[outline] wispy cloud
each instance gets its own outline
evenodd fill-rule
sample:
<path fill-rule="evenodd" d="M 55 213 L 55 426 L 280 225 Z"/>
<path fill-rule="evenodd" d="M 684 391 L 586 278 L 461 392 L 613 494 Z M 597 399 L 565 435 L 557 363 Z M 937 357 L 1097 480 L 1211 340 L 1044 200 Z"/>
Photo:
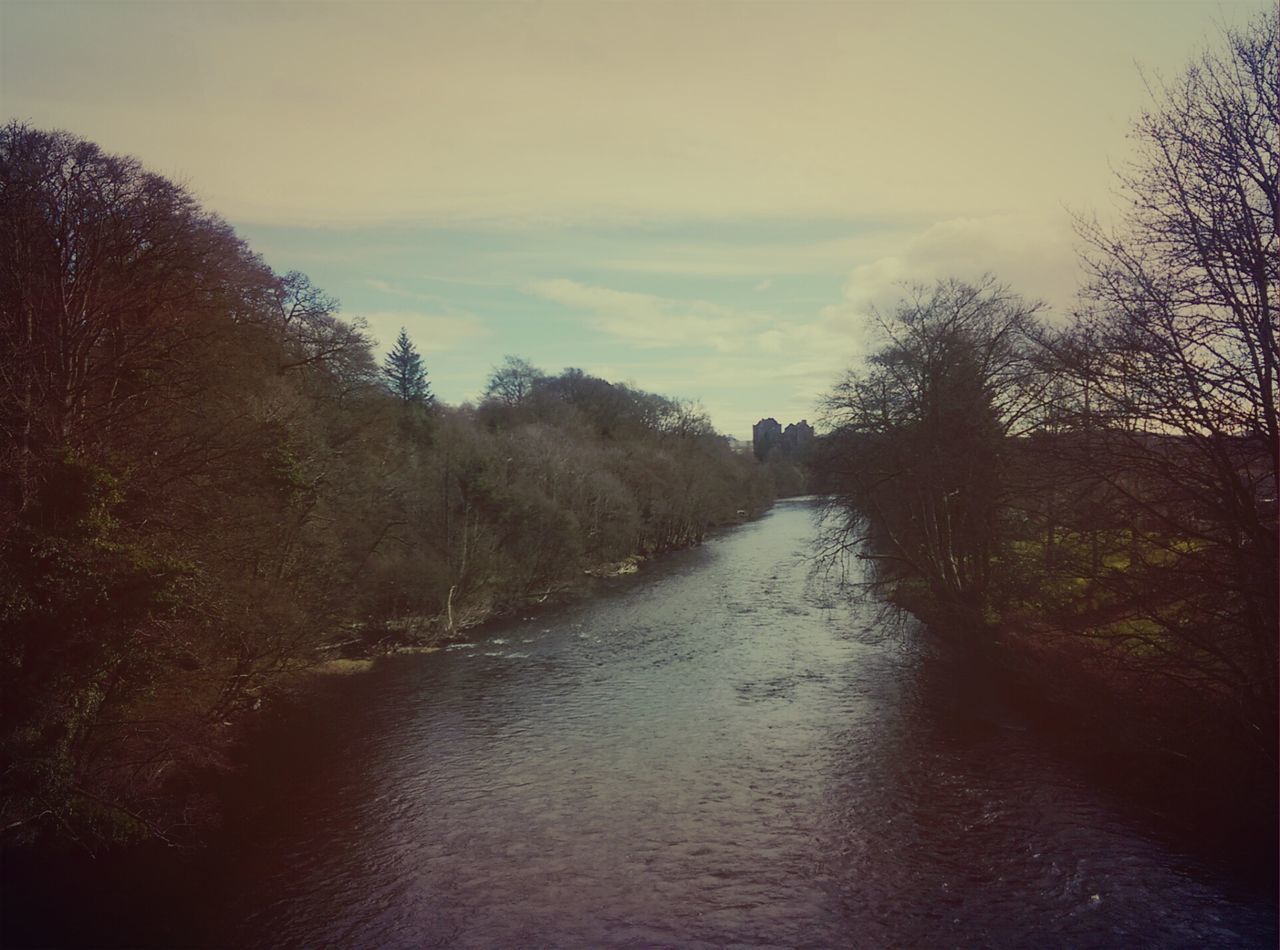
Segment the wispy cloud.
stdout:
<path fill-rule="evenodd" d="M 730 355 L 707 353 L 665 360 L 662 364 L 620 363 L 600 368 L 612 371 L 611 378 L 640 380 L 643 387 L 671 395 L 697 400 L 707 409 L 722 431 L 748 438 L 753 423 L 766 416 L 773 416 L 785 422 L 806 418 L 813 422 L 817 415 L 816 403 L 819 395 L 829 387 L 845 364 L 837 348 L 808 353 L 806 348 L 812 336 L 803 332 L 793 338 L 795 345 L 786 353 L 763 363 L 744 354 Z"/>
<path fill-rule="evenodd" d="M 385 280 L 374 278 L 366 278 L 363 284 L 382 294 L 400 298 L 448 306 L 447 298 L 437 294 L 428 294 L 411 290 Z"/>
<path fill-rule="evenodd" d="M 392 310 L 360 313 L 367 323 L 369 332 L 377 342 L 379 351 L 389 350 L 401 328 L 405 329 L 419 351 L 423 353 L 435 353 L 449 351 L 491 335 L 491 330 L 479 317 L 468 314 L 436 314 L 405 310 Z"/>
<path fill-rule="evenodd" d="M 815 310 L 807 316 L 785 318 L 766 312 L 733 308 L 701 300 L 687 300 L 586 285 L 566 279 L 536 281 L 525 288 L 528 293 L 588 313 L 592 328 L 635 347 L 636 360 L 611 367 L 643 381 L 646 388 L 701 400 L 726 430 L 743 434 L 761 415 L 814 418 L 816 401 L 842 370 L 865 349 L 864 326 L 855 321 L 832 322 Z M 660 366 L 638 355 L 639 351 L 662 347 L 665 355 Z"/>
<path fill-rule="evenodd" d="M 301 268 L 360 315 L 385 349 L 403 324 L 424 353 L 449 353 L 429 361 L 442 400 L 472 399 L 503 352 L 521 352 L 546 365 L 613 366 L 649 390 L 704 398 L 717 423 L 743 435 L 760 415 L 805 415 L 842 366 L 872 344 L 868 308 L 893 306 L 903 282 L 995 274 L 1021 292 L 1066 309 L 1079 279 L 1064 204 L 1107 213 L 1107 191 L 1125 154 L 1124 132 L 1146 98 L 1133 63 L 1176 73 L 1213 23 L 1250 16 L 1265 0 L 1166 3 L 1154 19 L 1149 4 L 744 4 L 690 3 L 664 4 L 521 4 L 502 8 L 470 3 L 9 3 L 0 18 L 0 86 L 7 111 L 40 126 L 68 129 L 189 183 L 201 201 L 233 222 L 274 267 Z M 1091 67 L 1082 71 L 1075 51 L 1088 47 Z"/>
<path fill-rule="evenodd" d="M 491 287 L 505 286 L 504 281 L 482 279 L 476 278 L 426 273 L 419 275 L 421 280 L 468 286 Z"/>
<path fill-rule="evenodd" d="M 652 241 L 643 255 L 603 258 L 595 265 L 604 269 L 629 273 L 730 278 L 749 277 L 762 282 L 756 289 L 765 290 L 774 276 L 838 273 L 846 269 L 849 261 L 872 253 L 883 242 L 887 227 L 882 225 L 861 235 L 818 241 L 792 241 L 764 240 L 730 243 L 719 241 Z"/>
<path fill-rule="evenodd" d="M 701 346 L 724 352 L 743 350 L 756 328 L 769 323 L 770 317 L 765 313 L 746 311 L 702 300 L 683 300 L 587 285 L 566 279 L 532 281 L 525 289 L 527 293 L 588 313 L 592 327 L 622 341 L 641 347 L 678 347 Z"/>
<path fill-rule="evenodd" d="M 823 310 L 824 319 L 832 326 L 862 326 L 871 309 L 889 310 L 903 294 L 903 285 L 953 278 L 973 281 L 989 273 L 1026 297 L 1045 301 L 1058 316 L 1069 310 L 1081 281 L 1071 224 L 1065 210 L 1054 214 L 1006 214 L 948 219 L 937 223 L 901 241 L 889 243 L 885 253 L 852 269 L 847 280 L 842 301 Z"/>
<path fill-rule="evenodd" d="M 7 111 L 43 125 L 66 127 L 190 180 L 214 207 L 234 220 L 259 222 L 652 220 L 691 215 L 731 220 L 747 215 L 961 214 L 973 208 L 1018 207 L 1097 195 L 1112 178 L 1105 157 L 1144 98 L 1132 66 L 1135 58 L 1156 69 L 1182 63 L 1215 11 L 1235 19 L 1234 5 L 1210 2 L 1164 4 L 1155 18 L 1147 4 L 737 4 L 730 17 L 721 3 L 608 4 L 586 16 L 578 3 L 525 4 L 503 10 L 475 3 L 237 4 L 5 3 L 0 79 Z M 1068 51 L 1089 48 L 1089 70 Z"/>

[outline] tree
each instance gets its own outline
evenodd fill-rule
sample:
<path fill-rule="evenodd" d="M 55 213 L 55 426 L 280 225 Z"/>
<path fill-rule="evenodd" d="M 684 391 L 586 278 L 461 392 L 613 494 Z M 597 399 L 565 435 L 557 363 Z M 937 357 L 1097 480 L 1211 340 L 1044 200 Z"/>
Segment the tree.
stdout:
<path fill-rule="evenodd" d="M 1260 14 L 1246 29 L 1226 32 L 1223 50 L 1205 53 L 1174 80 L 1151 85 L 1152 103 L 1133 126 L 1137 155 L 1119 180 L 1128 205 L 1117 229 L 1081 222 L 1091 280 L 1085 292 L 1089 305 L 1068 337 L 1052 346 L 1080 398 L 1078 425 L 1096 437 L 1076 441 L 1094 457 L 1077 461 L 1106 482 L 1114 521 L 1159 554 L 1111 576 L 1112 583 L 1126 582 L 1138 610 L 1129 647 L 1161 661 L 1169 674 L 1209 690 L 1228 690 L 1242 706 L 1250 730 L 1274 753 L 1277 656 L 1277 561 L 1276 498 L 1280 459 L 1275 298 L 1280 291 L 1280 187 L 1277 23 L 1274 12 Z"/>
<path fill-rule="evenodd" d="M 393 348 L 384 360 L 382 374 L 388 389 L 406 406 L 420 406 L 429 407 L 434 404 L 434 396 L 431 392 L 421 357 L 408 336 L 406 330 L 402 327 Z"/>
<path fill-rule="evenodd" d="M 1038 308 L 989 278 L 976 285 L 941 280 L 932 288 L 916 287 L 889 318 L 875 315 L 885 342 L 862 367 L 850 370 L 825 399 L 825 420 L 834 431 L 830 451 L 816 463 L 836 489 L 835 549 L 843 551 L 861 542 L 868 528 L 879 540 L 877 557 L 894 567 L 896 575 L 924 584 L 932 600 L 948 609 L 958 628 L 971 631 L 980 625 L 990 590 L 991 566 L 1001 540 L 998 523 L 1006 503 L 1005 468 L 1008 436 L 1024 431 L 1034 420 L 1043 385 L 1029 336 Z"/>
<path fill-rule="evenodd" d="M 133 159 L 103 154 L 96 146 L 63 132 L 43 132 L 12 122 L 0 130 L 0 239 L 6 249 L 0 263 L 0 425 L 5 436 L 6 502 L 23 511 L 35 500 L 40 465 L 66 451 L 93 454 L 98 443 L 138 433 L 139 412 L 191 389 L 175 356 L 189 343 L 211 333 L 201 318 L 228 308 L 251 309 L 254 295 L 269 288 L 273 276 L 247 250 L 225 223 L 199 209 L 187 191 L 145 170 Z"/>
<path fill-rule="evenodd" d="M 277 280 L 220 219 L 201 210 L 186 190 L 68 133 L 39 131 L 13 122 L 0 130 L 0 368 L 0 693 L 3 709 L 0 754 L 8 763 L 0 787 L 0 808 L 25 834 L 42 814 L 68 826 L 129 816 L 119 803 L 144 797 L 153 780 L 197 731 L 111 729 L 105 725 L 174 669 L 185 675 L 183 699 L 217 693 L 225 665 L 206 663 L 228 625 L 201 623 L 228 584 L 226 574 L 207 584 L 210 552 L 226 519 L 197 522 L 208 501 L 244 489 L 238 501 L 258 490 L 253 463 L 263 442 L 252 397 L 281 385 L 264 368 L 280 365 L 263 317 Z M 115 768 L 95 768 L 95 759 L 110 747 Z M 221 566 L 246 564 L 243 544 Z M 200 589 L 218 592 L 199 605 Z M 127 768 L 149 760 L 155 770 Z"/>
<path fill-rule="evenodd" d="M 370 485 L 382 473 L 374 467 L 359 481 L 371 404 L 390 401 L 362 398 L 375 371 L 363 334 L 334 315 L 336 304 L 297 273 L 278 278 L 219 218 L 202 210 L 183 188 L 74 136 L 11 124 L 0 129 L 0 341 L 0 755 L 7 762 L 0 783 L 4 831 L 27 837 L 50 825 L 88 840 L 155 828 L 163 790 L 184 787 L 189 767 L 206 768 L 219 756 L 219 727 L 270 675 L 300 663 L 339 615 L 349 616 L 351 582 L 360 561 L 344 562 L 345 524 L 364 523 L 370 506 L 350 494 L 352 484 Z"/>
<path fill-rule="evenodd" d="M 494 368 L 487 382 L 484 395 L 487 400 L 493 400 L 506 407 L 515 407 L 523 404 L 531 397 L 538 382 L 545 379 L 545 375 L 525 359 L 509 355 L 504 358 L 503 366 Z"/>
<path fill-rule="evenodd" d="M 586 569 L 635 553 L 696 542 L 709 526 L 768 503 L 767 486 L 711 430 L 698 409 L 571 370 L 549 381 L 526 363 L 511 361 L 514 407 L 493 403 L 517 425 L 492 425 L 468 407 L 425 414 L 432 400 L 421 358 L 403 330 L 380 372 L 360 325 L 339 319 L 336 302 L 299 273 L 277 275 L 182 188 L 74 136 L 13 124 L 0 128 L 0 542 L 0 839 L 32 840 L 43 833 L 69 836 L 92 848 L 100 839 L 171 832 L 203 816 L 210 771 L 225 766 L 234 723 L 257 707 L 264 685 L 351 641 L 353 627 L 386 637 L 388 618 L 398 618 L 397 637 L 441 614 L 451 629 L 574 583 Z"/>

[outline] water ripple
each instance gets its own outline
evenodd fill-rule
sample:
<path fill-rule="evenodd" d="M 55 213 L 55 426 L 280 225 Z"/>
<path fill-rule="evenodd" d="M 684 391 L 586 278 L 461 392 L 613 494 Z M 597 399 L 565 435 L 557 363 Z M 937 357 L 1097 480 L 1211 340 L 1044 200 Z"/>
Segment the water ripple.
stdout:
<path fill-rule="evenodd" d="M 762 522 L 649 568 L 600 600 L 572 608 L 533 636 L 523 623 L 434 655 L 393 657 L 367 676 L 325 683 L 328 695 L 281 724 L 265 775 L 254 849 L 237 858 L 237 889 L 208 929 L 209 942 L 261 947 L 730 946 L 1216 946 L 1275 945 L 1275 904 L 1238 898 L 1205 867 L 1178 855 L 1055 762 L 1029 732 L 966 720 L 909 646 L 884 632 L 872 608 L 851 605 L 810 576 L 804 555 L 813 530 L 805 504 L 783 503 Z"/>

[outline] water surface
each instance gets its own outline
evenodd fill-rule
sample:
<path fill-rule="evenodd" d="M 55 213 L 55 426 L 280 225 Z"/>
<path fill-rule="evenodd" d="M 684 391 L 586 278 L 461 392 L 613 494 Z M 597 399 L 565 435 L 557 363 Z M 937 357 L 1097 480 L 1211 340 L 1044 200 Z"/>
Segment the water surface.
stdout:
<path fill-rule="evenodd" d="M 260 738 L 242 789 L 245 804 L 231 819 L 218 881 L 195 900 L 176 902 L 171 927 L 184 942 L 246 947 L 1053 946 L 1275 946 L 1275 903 L 1238 887 L 1222 870 L 1184 853 L 1150 822 L 1091 786 L 1011 714 L 983 706 L 867 604 L 854 604 L 811 572 L 812 508 L 800 499 L 781 503 L 764 518 L 618 581 L 606 595 L 550 615 L 515 622 L 434 655 L 389 657 L 367 675 L 328 678 Z"/>

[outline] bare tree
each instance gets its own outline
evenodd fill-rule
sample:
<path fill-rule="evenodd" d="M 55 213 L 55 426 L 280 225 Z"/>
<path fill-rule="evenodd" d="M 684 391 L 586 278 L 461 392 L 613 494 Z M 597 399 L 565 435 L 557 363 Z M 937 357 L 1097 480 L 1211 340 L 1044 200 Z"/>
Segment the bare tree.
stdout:
<path fill-rule="evenodd" d="M 896 566 L 897 574 L 927 585 L 930 596 L 953 614 L 957 627 L 976 627 L 990 587 L 990 569 L 999 539 L 998 523 L 1003 509 L 1008 436 L 1024 430 L 1035 416 L 1043 384 L 1028 336 L 1038 305 L 1027 302 L 990 278 L 976 285 L 952 281 L 912 289 L 891 317 L 876 316 L 885 341 L 862 368 L 852 369 L 825 399 L 825 421 L 834 431 L 833 450 L 822 463 L 840 500 L 833 543 L 842 549 L 859 540 L 864 523 L 879 539 L 876 556 Z"/>
<path fill-rule="evenodd" d="M 1224 50 L 1206 53 L 1174 80 L 1151 84 L 1152 105 L 1134 124 L 1137 156 L 1119 181 L 1129 207 L 1114 232 L 1091 222 L 1081 222 L 1091 280 L 1085 292 L 1089 305 L 1069 343 L 1056 348 L 1081 398 L 1082 422 L 1098 437 L 1077 443 L 1096 454 L 1086 466 L 1105 481 L 1117 517 L 1162 553 L 1143 569 L 1126 572 L 1142 624 L 1134 626 L 1137 651 L 1166 660 L 1170 672 L 1231 693 L 1246 711 L 1246 719 L 1275 746 L 1277 562 L 1276 495 L 1280 439 L 1276 394 L 1280 353 L 1277 348 L 1275 302 L 1280 283 L 1279 107 L 1277 103 L 1277 24 L 1274 13 L 1260 15 L 1244 30 L 1226 32 Z"/>
<path fill-rule="evenodd" d="M 509 355 L 504 358 L 503 366 L 495 368 L 488 379 L 485 391 L 485 398 L 509 407 L 522 406 L 532 395 L 536 384 L 545 377 L 543 373 L 526 360 L 515 356 Z"/>
<path fill-rule="evenodd" d="M 231 305 L 231 285 L 247 301 L 249 286 L 268 287 L 272 276 L 247 252 L 226 223 L 200 210 L 187 192 L 126 158 L 104 154 L 94 145 L 62 132 L 42 132 L 13 122 L 0 131 L 0 305 L 0 429 L 13 448 L 2 466 L 13 483 L 6 493 L 19 511 L 32 503 L 39 461 L 62 452 L 88 452 L 94 443 L 135 428 L 140 411 L 183 389 L 175 352 L 207 332 L 198 316 Z"/>

